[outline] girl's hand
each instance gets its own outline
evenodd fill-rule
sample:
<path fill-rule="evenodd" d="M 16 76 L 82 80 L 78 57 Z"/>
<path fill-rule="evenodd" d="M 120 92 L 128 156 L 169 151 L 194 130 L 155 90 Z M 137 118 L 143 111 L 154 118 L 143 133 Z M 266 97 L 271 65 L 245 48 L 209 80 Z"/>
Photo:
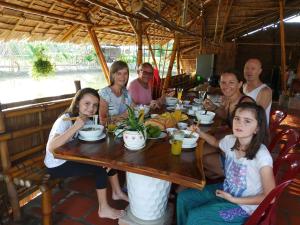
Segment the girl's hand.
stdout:
<path fill-rule="evenodd" d="M 203 102 L 203 105 L 206 110 L 212 111 L 216 110 L 217 106 L 214 104 L 213 103 L 211 100 L 206 98 Z"/>
<path fill-rule="evenodd" d="M 222 190 L 216 190 L 216 196 L 217 196 L 226 200 L 230 202 L 233 202 L 234 198 L 230 193 L 225 192 Z"/>
<path fill-rule="evenodd" d="M 189 128 L 188 126 L 188 130 L 195 132 L 197 132 L 199 135 L 201 131 L 200 128 L 196 125 L 195 124 L 191 125 Z"/>
<path fill-rule="evenodd" d="M 81 129 L 84 125 L 86 121 L 86 120 L 89 118 L 83 115 L 79 116 L 78 116 L 73 126 L 77 128 L 77 130 Z"/>

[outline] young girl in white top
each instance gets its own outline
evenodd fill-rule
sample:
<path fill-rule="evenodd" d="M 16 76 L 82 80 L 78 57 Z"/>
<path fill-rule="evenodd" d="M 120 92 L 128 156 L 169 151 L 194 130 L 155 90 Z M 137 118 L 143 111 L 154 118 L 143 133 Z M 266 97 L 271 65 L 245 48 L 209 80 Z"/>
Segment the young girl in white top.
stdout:
<path fill-rule="evenodd" d="M 272 167 L 272 159 L 268 150 L 264 144 L 265 137 L 267 133 L 266 118 L 265 112 L 263 108 L 255 103 L 244 102 L 237 105 L 236 109 L 233 113 L 233 126 L 232 128 L 233 134 L 225 136 L 222 140 L 218 140 L 214 137 L 206 133 L 200 131 L 199 128 L 193 127 L 199 133 L 200 137 L 206 140 L 209 144 L 220 148 L 225 154 L 225 179 L 223 183 L 208 185 L 201 191 L 194 189 L 187 189 L 180 193 L 177 200 L 177 225 L 202 225 L 233 224 L 243 224 L 266 196 L 275 186 L 274 177 Z"/>
<path fill-rule="evenodd" d="M 116 171 L 107 169 L 100 166 L 89 165 L 76 162 L 63 160 L 59 159 L 55 159 L 52 152 L 57 148 L 68 142 L 69 142 L 77 138 L 79 130 L 86 124 L 92 123 L 89 117 L 98 113 L 99 103 L 100 98 L 96 90 L 89 88 L 85 88 L 77 92 L 69 108 L 55 122 L 50 132 L 46 149 L 45 164 L 52 179 L 53 178 L 62 178 L 76 176 L 86 176 L 92 174 L 96 176 L 96 190 L 99 203 L 99 208 L 98 213 L 99 217 L 103 217 L 107 218 L 116 219 L 120 217 L 124 214 L 124 210 L 118 210 L 110 207 L 107 202 L 106 192 L 107 180 L 108 178 L 112 187 L 112 198 L 116 200 L 120 199 L 128 201 L 128 197 L 121 191 Z M 74 117 L 78 117 L 74 123 L 68 120 L 64 120 L 63 118 Z"/>

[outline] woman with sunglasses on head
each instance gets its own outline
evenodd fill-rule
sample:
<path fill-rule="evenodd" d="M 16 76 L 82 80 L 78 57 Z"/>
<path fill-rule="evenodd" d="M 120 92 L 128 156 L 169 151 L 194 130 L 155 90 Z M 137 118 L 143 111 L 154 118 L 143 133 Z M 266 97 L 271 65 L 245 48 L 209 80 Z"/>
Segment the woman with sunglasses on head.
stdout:
<path fill-rule="evenodd" d="M 128 89 L 129 93 L 135 105 L 150 105 L 151 108 L 159 108 L 164 104 L 165 100 L 164 96 L 161 97 L 156 100 L 153 100 L 152 95 L 152 83 L 154 75 L 154 70 L 151 64 L 147 62 L 145 62 L 140 65 L 137 72 L 138 74 L 138 78 L 134 80 L 129 84 Z M 170 96 L 175 94 L 171 93 L 167 95 Z"/>

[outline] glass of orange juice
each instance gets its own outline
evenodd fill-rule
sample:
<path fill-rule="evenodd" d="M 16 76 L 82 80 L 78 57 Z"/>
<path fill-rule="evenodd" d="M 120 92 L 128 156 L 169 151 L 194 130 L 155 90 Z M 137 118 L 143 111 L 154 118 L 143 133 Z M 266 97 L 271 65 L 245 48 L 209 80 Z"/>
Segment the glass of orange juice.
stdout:
<path fill-rule="evenodd" d="M 114 124 L 114 122 L 110 117 L 107 122 L 107 131 L 110 132 L 114 132 L 114 130 L 115 130 L 117 126 L 115 122 Z"/>
<path fill-rule="evenodd" d="M 177 91 L 177 97 L 179 101 L 181 100 L 182 96 L 183 89 L 182 88 L 178 88 Z"/>
<path fill-rule="evenodd" d="M 173 139 L 171 141 L 171 153 L 174 155 L 180 155 L 182 150 L 182 144 L 184 137 L 184 133 L 181 131 L 175 131 L 173 134 Z"/>

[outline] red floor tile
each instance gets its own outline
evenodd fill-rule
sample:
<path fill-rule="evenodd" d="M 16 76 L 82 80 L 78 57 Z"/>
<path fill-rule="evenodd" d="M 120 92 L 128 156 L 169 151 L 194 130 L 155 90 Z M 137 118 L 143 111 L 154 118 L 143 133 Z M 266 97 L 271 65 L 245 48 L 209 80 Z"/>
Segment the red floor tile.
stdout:
<path fill-rule="evenodd" d="M 114 220 L 105 218 L 99 218 L 98 213 L 98 209 L 97 209 L 93 211 L 86 217 L 86 219 L 85 220 L 92 225 L 118 225 L 118 220 Z"/>
<path fill-rule="evenodd" d="M 67 185 L 67 188 L 71 190 L 73 190 L 79 192 L 86 193 L 90 193 L 94 191 L 95 193 L 95 179 L 93 177 L 89 176 L 85 177 L 79 177 L 75 179 L 70 181 Z"/>
<path fill-rule="evenodd" d="M 84 225 L 84 223 L 82 223 L 69 219 L 64 219 L 64 220 L 58 223 L 57 225 Z"/>
<path fill-rule="evenodd" d="M 78 194 L 76 194 L 67 199 L 67 200 L 60 205 L 59 204 L 55 210 L 55 211 L 63 213 L 75 218 L 79 218 L 87 214 L 87 213 L 95 208 L 98 208 L 98 205 L 97 200 L 88 198 L 82 195 Z"/>
<path fill-rule="evenodd" d="M 52 203 L 54 204 L 58 203 L 61 199 L 65 198 L 68 193 L 69 195 L 69 191 L 65 190 L 60 190 L 54 193 L 52 190 Z"/>

